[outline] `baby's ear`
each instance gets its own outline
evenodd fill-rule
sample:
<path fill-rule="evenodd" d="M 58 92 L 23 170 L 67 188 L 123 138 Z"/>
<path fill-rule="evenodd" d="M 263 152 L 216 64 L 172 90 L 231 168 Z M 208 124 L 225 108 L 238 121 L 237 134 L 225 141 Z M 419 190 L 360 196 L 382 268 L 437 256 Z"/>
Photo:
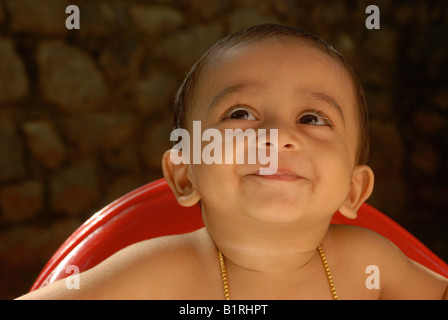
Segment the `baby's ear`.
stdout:
<path fill-rule="evenodd" d="M 352 177 L 350 187 L 351 186 L 347 199 L 339 209 L 339 212 L 346 217 L 350 219 L 355 219 L 357 216 L 357 212 L 360 207 L 370 196 L 373 190 L 374 182 L 374 175 L 372 169 L 366 165 L 360 165 L 355 168 Z"/>
<path fill-rule="evenodd" d="M 165 152 L 162 159 L 162 167 L 164 176 L 167 182 L 174 194 L 178 202 L 181 206 L 188 207 L 192 206 L 199 202 L 200 198 L 201 198 L 199 193 L 194 182 L 194 179 L 189 169 L 189 165 L 182 162 L 175 164 L 172 162 L 170 157 L 171 149 Z"/>

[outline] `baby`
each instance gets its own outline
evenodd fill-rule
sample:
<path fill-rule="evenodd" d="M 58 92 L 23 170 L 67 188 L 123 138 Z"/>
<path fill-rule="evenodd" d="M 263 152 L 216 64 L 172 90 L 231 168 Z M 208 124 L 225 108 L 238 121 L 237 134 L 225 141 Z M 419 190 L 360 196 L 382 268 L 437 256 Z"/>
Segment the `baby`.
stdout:
<path fill-rule="evenodd" d="M 174 127 L 191 131 L 193 121 L 200 121 L 202 131 L 213 128 L 224 134 L 225 130 L 277 130 L 276 141 L 268 134 L 258 147 L 277 153 L 277 170 L 271 174 L 260 174 L 261 163 L 211 163 L 173 162 L 170 150 L 163 155 L 163 173 L 180 205 L 191 206 L 200 203 L 205 227 L 189 234 L 165 237 L 144 241 L 125 248 L 97 266 L 80 274 L 80 290 L 67 290 L 63 280 L 26 295 L 21 298 L 104 299 L 395 299 L 448 299 L 448 280 L 410 260 L 385 238 L 371 231 L 358 227 L 329 224 L 336 211 L 353 220 L 360 206 L 371 194 L 374 182 L 373 171 L 366 165 L 368 152 L 368 126 L 367 109 L 362 88 L 352 70 L 339 53 L 323 41 L 301 29 L 270 24 L 252 27 L 225 38 L 213 46 L 192 68 L 176 96 Z M 366 266 L 375 265 L 380 275 L 378 286 L 373 289 L 366 287 Z"/>

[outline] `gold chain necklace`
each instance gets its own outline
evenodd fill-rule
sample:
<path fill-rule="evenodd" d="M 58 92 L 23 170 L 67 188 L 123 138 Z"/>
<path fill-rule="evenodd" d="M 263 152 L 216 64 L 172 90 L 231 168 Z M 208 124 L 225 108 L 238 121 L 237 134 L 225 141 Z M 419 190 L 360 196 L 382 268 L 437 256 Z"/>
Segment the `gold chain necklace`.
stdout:
<path fill-rule="evenodd" d="M 333 281 L 329 266 L 325 255 L 320 245 L 317 248 L 317 249 L 319 253 L 326 272 L 328 281 L 330 286 L 330 289 L 332 294 L 333 300 L 338 300 L 338 298 Z M 224 256 L 218 248 L 218 252 L 220 263 L 222 279 L 224 291 L 225 300 L 230 300 L 229 288 L 228 285 L 226 268 Z"/>

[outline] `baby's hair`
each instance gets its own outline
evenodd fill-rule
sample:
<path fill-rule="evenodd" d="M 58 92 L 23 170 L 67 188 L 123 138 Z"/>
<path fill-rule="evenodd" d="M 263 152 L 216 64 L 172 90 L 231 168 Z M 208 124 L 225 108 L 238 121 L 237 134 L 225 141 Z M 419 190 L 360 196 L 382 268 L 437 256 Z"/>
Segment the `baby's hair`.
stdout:
<path fill-rule="evenodd" d="M 193 66 L 185 78 L 176 95 L 173 120 L 173 129 L 182 128 L 186 129 L 188 116 L 194 100 L 196 87 L 201 73 L 204 69 L 206 65 L 219 58 L 220 54 L 231 48 L 241 45 L 246 45 L 267 40 L 273 40 L 282 41 L 286 43 L 305 43 L 317 49 L 333 58 L 343 66 L 348 73 L 352 81 L 357 107 L 357 114 L 359 122 L 359 130 L 358 145 L 356 155 L 356 164 L 365 164 L 368 159 L 370 141 L 369 140 L 369 128 L 368 111 L 364 91 L 362 86 L 352 68 L 342 55 L 324 40 L 318 37 L 306 30 L 296 27 L 273 24 L 263 24 L 254 26 L 223 38 L 212 46 Z"/>

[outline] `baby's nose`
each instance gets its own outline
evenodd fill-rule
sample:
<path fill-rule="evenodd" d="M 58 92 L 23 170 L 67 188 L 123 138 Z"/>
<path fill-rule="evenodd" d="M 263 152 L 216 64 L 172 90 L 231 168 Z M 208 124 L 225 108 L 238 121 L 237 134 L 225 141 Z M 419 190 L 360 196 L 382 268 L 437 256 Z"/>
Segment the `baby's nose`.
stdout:
<path fill-rule="evenodd" d="M 273 121 L 267 122 L 262 126 L 269 134 L 266 139 L 261 146 L 265 146 L 267 148 L 275 147 L 279 150 L 298 150 L 302 144 L 300 136 L 297 128 L 295 124 L 290 124 L 283 121 L 276 120 L 278 121 Z M 275 140 L 273 133 L 275 132 Z"/>

